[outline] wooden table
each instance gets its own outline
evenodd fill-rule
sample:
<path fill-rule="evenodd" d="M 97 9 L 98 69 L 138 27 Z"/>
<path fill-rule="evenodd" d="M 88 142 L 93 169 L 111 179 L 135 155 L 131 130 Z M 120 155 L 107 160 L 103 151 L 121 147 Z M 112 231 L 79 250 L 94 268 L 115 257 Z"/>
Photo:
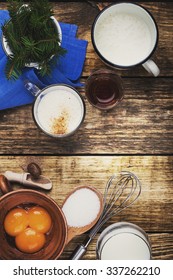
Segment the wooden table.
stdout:
<path fill-rule="evenodd" d="M 32 161 L 38 162 L 42 169 L 43 175 L 47 176 L 53 181 L 53 187 L 51 191 L 47 193 L 61 206 L 67 194 L 77 186 L 93 186 L 98 189 L 103 193 L 105 185 L 109 177 L 114 173 L 124 170 L 132 171 L 140 178 L 142 185 L 142 194 L 136 203 L 131 207 L 109 221 L 105 226 L 120 221 L 126 221 L 134 223 L 141 227 L 148 233 L 151 240 L 152 247 L 153 259 L 173 259 L 173 233 L 172 229 L 173 219 L 173 190 L 172 186 L 173 182 L 173 156 L 135 156 L 109 155 L 107 156 L 44 156 L 40 157 L 2 156 L 0 158 L 0 168 L 1 172 L 8 170 L 16 172 L 22 172 L 21 166 L 25 167 L 27 162 Z M 68 259 L 77 244 L 84 240 L 85 234 L 81 236 L 75 237 L 66 248 L 61 258 Z M 99 235 L 98 233 L 89 247 L 84 259 L 96 259 L 95 253 L 96 241 Z M 17 185 L 13 186 L 16 190 Z"/>
<path fill-rule="evenodd" d="M 140 198 L 133 207 L 109 221 L 106 225 L 119 221 L 126 221 L 134 223 L 140 226 L 148 233 L 151 240 L 153 256 L 154 259 L 173 259 L 173 124 L 173 47 L 172 43 L 173 31 L 173 2 L 141 2 L 142 5 L 150 10 L 158 23 L 159 31 L 159 45 L 153 57 L 161 69 L 161 74 L 158 78 L 151 77 L 141 66 L 128 71 L 116 70 L 117 74 L 122 76 L 125 89 L 125 98 L 115 109 L 109 112 L 100 112 L 87 103 L 83 89 L 79 89 L 84 98 L 86 105 L 86 117 L 82 126 L 76 134 L 63 141 L 57 141 L 46 136 L 35 127 L 31 112 L 31 105 L 21 107 L 0 112 L 0 154 L 0 170 L 2 174 L 7 169 L 21 172 L 21 164 L 28 159 L 26 155 L 38 155 L 33 159 L 41 162 L 43 173 L 51 178 L 54 186 L 49 195 L 61 205 L 69 191 L 80 185 L 91 185 L 103 192 L 106 182 L 111 175 L 122 170 L 132 171 L 140 178 L 142 185 L 142 193 Z M 84 69 L 82 75 L 82 82 L 86 80 L 92 70 L 106 67 L 96 55 L 91 44 L 90 31 L 93 20 L 98 13 L 98 8 L 88 3 L 66 2 L 68 3 L 54 3 L 55 14 L 58 20 L 79 25 L 78 37 L 89 41 Z M 84 235 L 74 239 L 66 248 L 61 258 L 68 259 L 75 246 L 84 239 Z M 88 249 L 85 259 L 95 259 L 95 249 L 98 234 Z M 6 4 L 0 3 L 0 8 L 5 10 Z M 21 154 L 26 154 L 22 158 Z"/>

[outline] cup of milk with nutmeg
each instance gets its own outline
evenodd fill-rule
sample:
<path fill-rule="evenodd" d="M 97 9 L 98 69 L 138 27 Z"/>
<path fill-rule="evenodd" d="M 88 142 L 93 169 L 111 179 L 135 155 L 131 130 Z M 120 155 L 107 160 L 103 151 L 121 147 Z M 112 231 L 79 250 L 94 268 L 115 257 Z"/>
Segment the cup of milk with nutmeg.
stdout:
<path fill-rule="evenodd" d="M 33 117 L 38 127 L 46 134 L 52 137 L 57 138 L 63 138 L 71 135 L 79 128 L 83 121 L 85 116 L 85 105 L 83 100 L 77 90 L 70 86 L 63 84 L 57 84 L 49 86 L 41 90 L 35 85 L 28 81 L 26 81 L 25 86 L 36 98 L 33 108 Z"/>

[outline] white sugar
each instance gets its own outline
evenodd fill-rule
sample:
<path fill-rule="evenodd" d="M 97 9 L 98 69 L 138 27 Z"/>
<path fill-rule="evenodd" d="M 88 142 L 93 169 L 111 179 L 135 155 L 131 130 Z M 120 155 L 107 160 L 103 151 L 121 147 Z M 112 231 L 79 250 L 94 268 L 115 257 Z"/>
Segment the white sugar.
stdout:
<path fill-rule="evenodd" d="M 65 215 L 67 222 L 68 225 L 72 227 L 82 227 L 88 225 L 94 221 L 96 219 L 100 209 L 100 201 L 96 193 L 90 189 L 86 188 L 82 188 L 77 190 L 66 200 L 66 201 L 62 209 Z"/>

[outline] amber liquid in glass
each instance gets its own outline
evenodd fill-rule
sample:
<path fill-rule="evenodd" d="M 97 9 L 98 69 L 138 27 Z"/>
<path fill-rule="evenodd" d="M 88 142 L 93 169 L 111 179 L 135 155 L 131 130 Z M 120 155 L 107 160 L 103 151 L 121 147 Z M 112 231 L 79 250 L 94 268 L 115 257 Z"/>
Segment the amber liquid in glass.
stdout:
<path fill-rule="evenodd" d="M 110 109 L 114 107 L 116 103 L 120 101 L 123 97 L 122 93 L 122 89 L 119 82 L 115 77 L 113 73 L 113 75 L 109 73 L 97 73 L 99 74 L 95 74 L 91 75 L 87 82 L 86 87 L 86 95 L 90 103 L 100 109 Z"/>

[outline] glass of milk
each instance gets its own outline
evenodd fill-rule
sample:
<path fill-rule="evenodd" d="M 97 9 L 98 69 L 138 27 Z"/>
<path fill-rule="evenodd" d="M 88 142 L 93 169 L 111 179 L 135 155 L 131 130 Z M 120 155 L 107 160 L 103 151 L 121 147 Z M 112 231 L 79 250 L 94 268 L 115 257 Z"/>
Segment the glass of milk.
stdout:
<path fill-rule="evenodd" d="M 92 26 L 91 36 L 94 49 L 99 56 L 106 64 L 115 68 L 126 69 L 131 68 L 137 65 L 142 65 L 147 71 L 155 76 L 159 76 L 160 70 L 153 60 L 150 59 L 156 49 L 158 42 L 158 28 L 155 20 L 149 11 L 137 4 L 131 3 L 121 3 L 115 3 L 103 9 L 96 18 Z"/>
<path fill-rule="evenodd" d="M 83 100 L 77 90 L 70 86 L 63 84 L 55 84 L 47 87 L 41 90 L 35 85 L 29 81 L 25 81 L 25 86 L 36 98 L 33 107 L 33 117 L 38 127 L 46 134 L 52 137 L 57 138 L 63 138 L 72 135 L 81 125 L 84 119 L 85 115 L 85 105 Z"/>
<path fill-rule="evenodd" d="M 131 223 L 123 222 L 118 222 L 107 227 L 100 235 L 97 242 L 96 248 L 97 258 L 101 260 L 151 260 L 151 246 L 147 235 L 145 231 L 136 225 Z"/>

